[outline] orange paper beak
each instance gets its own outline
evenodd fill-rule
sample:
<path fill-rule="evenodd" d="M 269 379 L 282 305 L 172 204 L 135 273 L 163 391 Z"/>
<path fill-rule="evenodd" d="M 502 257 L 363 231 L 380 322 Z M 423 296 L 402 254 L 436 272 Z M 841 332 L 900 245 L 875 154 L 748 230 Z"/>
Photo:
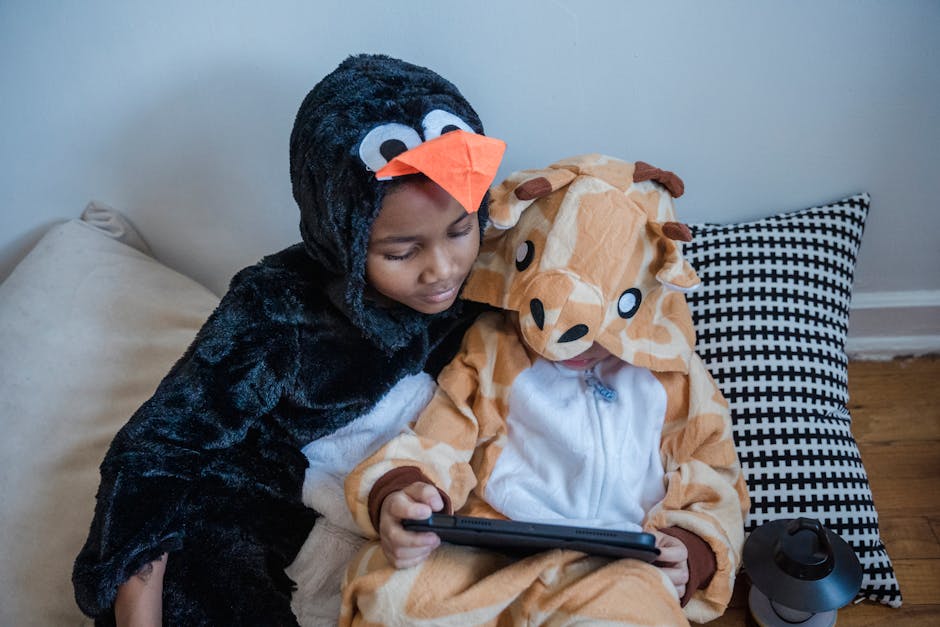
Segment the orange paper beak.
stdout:
<path fill-rule="evenodd" d="M 506 147 L 506 143 L 500 140 L 459 130 L 455 130 L 423 143 L 412 149 L 398 155 L 376 173 L 377 179 L 386 179 L 409 174 L 422 173 L 439 185 L 458 201 L 468 213 L 476 212 L 484 196 L 495 177 Z"/>

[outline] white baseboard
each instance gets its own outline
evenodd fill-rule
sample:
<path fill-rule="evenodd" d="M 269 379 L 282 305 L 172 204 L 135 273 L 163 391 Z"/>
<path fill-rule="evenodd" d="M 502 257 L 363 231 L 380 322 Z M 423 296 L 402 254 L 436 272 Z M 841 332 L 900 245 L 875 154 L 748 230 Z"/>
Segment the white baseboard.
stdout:
<path fill-rule="evenodd" d="M 921 308 L 926 307 L 940 307 L 940 290 L 912 290 L 910 291 L 876 292 L 863 292 L 853 294 L 851 306 L 852 310 L 869 309 Z"/>
<path fill-rule="evenodd" d="M 940 354 L 940 290 L 917 290 L 909 291 L 857 293 L 853 295 L 849 335 L 846 346 L 846 351 L 852 359 L 881 360 L 904 356 L 917 356 L 929 354 Z"/>
<path fill-rule="evenodd" d="M 849 337 L 846 344 L 846 352 L 850 359 L 863 360 L 889 360 L 897 357 L 908 356 L 919 356 L 931 354 L 940 354 L 940 335 L 922 335 L 918 336 Z"/>

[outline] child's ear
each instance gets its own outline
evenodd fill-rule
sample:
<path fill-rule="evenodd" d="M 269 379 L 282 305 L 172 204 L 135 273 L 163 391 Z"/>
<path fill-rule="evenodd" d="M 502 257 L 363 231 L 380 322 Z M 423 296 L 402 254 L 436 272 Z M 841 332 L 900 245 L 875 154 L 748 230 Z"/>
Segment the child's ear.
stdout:
<path fill-rule="evenodd" d="M 541 170 L 525 170 L 514 173 L 492 190 L 489 208 L 489 219 L 492 227 L 503 230 L 513 227 L 518 221 L 524 210 L 530 206 L 534 201 L 560 189 L 572 181 L 577 176 L 573 171 L 563 168 L 550 168 Z"/>

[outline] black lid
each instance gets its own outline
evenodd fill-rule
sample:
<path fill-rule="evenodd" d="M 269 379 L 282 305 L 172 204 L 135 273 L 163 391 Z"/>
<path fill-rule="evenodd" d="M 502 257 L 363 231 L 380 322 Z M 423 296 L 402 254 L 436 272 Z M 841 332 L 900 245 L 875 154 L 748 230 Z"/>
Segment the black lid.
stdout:
<path fill-rule="evenodd" d="M 799 610 L 818 612 L 839 608 L 848 603 L 857 593 L 861 585 L 862 568 L 852 548 L 839 536 L 826 528 L 816 519 L 802 518 L 784 519 L 768 522 L 751 533 L 744 547 L 743 563 L 753 584 L 770 599 L 784 606 Z"/>

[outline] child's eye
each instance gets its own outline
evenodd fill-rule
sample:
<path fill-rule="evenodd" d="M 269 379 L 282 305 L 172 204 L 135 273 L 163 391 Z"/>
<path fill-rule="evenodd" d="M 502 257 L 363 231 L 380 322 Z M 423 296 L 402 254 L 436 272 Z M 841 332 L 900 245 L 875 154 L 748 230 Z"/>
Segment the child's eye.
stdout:
<path fill-rule="evenodd" d="M 466 225 L 458 230 L 459 231 L 448 233 L 449 237 L 453 238 L 457 238 L 466 236 L 470 234 L 473 230 L 473 224 L 470 220 Z"/>
<path fill-rule="evenodd" d="M 407 260 L 413 257 L 417 254 L 417 249 L 413 248 L 403 254 L 399 255 L 390 253 L 386 253 L 382 256 L 387 260 L 392 261 L 402 261 Z"/>

